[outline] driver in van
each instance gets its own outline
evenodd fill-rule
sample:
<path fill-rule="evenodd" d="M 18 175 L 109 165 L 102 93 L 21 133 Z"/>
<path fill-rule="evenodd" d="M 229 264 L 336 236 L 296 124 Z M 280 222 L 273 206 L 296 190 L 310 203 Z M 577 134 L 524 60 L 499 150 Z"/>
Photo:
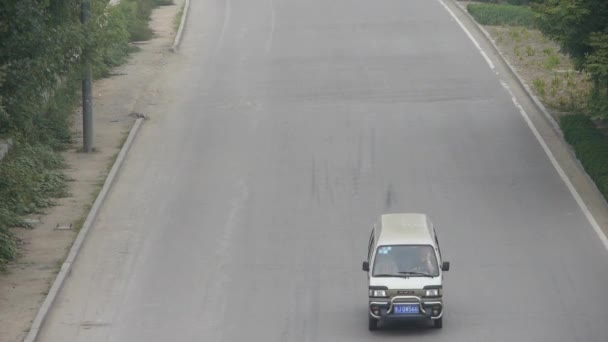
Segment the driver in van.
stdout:
<path fill-rule="evenodd" d="M 416 263 L 412 270 L 411 268 L 409 271 L 426 273 L 427 274 L 437 274 L 437 268 L 435 263 L 433 263 L 433 250 L 430 248 L 419 248 L 418 250 Z"/>

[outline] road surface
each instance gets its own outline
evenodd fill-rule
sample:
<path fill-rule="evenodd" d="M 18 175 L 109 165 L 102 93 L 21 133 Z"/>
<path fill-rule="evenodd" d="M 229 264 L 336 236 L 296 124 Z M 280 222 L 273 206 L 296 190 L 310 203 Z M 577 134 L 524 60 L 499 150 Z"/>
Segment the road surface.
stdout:
<path fill-rule="evenodd" d="M 366 341 L 414 339 L 418 341 L 561 341 L 608 342 L 608 254 L 497 77 L 468 37 L 438 0 L 194 0 L 178 60 L 180 64 L 166 79 L 166 89 L 129 155 L 128 160 L 42 332 L 40 342 L 282 341 Z M 424 212 L 434 218 L 445 258 L 453 263 L 445 281 L 446 314 L 442 331 L 406 324 L 371 333 L 367 329 L 367 292 L 365 275 L 361 270 L 372 222 L 383 212 Z"/>

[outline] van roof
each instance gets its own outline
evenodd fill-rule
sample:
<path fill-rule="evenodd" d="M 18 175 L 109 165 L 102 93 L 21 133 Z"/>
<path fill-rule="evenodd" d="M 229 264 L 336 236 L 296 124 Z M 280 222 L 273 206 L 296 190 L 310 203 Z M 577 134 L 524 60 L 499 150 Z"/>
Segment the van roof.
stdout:
<path fill-rule="evenodd" d="M 381 225 L 377 245 L 419 244 L 424 244 L 435 245 L 430 230 L 431 223 L 426 214 L 414 213 L 395 213 L 381 215 L 380 224 Z"/>

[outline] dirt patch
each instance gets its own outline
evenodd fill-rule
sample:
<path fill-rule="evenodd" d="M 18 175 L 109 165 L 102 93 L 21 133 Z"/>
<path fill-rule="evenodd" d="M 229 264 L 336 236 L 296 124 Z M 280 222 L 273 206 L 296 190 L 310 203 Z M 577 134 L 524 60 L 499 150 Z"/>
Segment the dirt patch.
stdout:
<path fill-rule="evenodd" d="M 82 145 L 82 125 L 80 108 L 74 114 L 73 130 L 75 143 L 63 154 L 68 166 L 65 172 L 70 181 L 68 185 L 70 196 L 57 201 L 57 206 L 48 209 L 46 213 L 29 218 L 33 224 L 33 229 L 14 229 L 19 245 L 18 260 L 8 265 L 6 274 L 0 275 L 0 342 L 17 342 L 23 340 L 72 243 L 99 190 L 136 117 L 133 113 L 141 101 L 145 102 L 149 91 L 148 87 L 157 75 L 159 68 L 163 68 L 175 35 L 174 20 L 182 6 L 183 0 L 175 0 L 175 5 L 158 7 L 153 13 L 150 25 L 156 35 L 152 40 L 137 44 L 141 50 L 132 55 L 128 63 L 114 70 L 112 77 L 96 81 L 94 85 L 94 144 L 96 152 L 88 154 L 78 152 Z"/>

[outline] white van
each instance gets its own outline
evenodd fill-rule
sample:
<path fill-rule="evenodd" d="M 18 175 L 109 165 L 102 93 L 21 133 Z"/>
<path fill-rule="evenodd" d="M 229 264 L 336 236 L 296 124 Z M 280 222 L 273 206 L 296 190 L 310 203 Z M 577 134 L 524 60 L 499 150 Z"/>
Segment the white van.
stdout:
<path fill-rule="evenodd" d="M 369 330 L 376 330 L 380 321 L 423 319 L 432 321 L 435 328 L 442 328 L 443 306 L 443 272 L 448 271 L 451 264 L 442 260 L 438 239 L 431 221 L 425 214 L 413 213 L 384 214 L 373 227 L 369 240 L 367 261 L 363 262 L 362 269 L 368 273 L 369 297 Z"/>

